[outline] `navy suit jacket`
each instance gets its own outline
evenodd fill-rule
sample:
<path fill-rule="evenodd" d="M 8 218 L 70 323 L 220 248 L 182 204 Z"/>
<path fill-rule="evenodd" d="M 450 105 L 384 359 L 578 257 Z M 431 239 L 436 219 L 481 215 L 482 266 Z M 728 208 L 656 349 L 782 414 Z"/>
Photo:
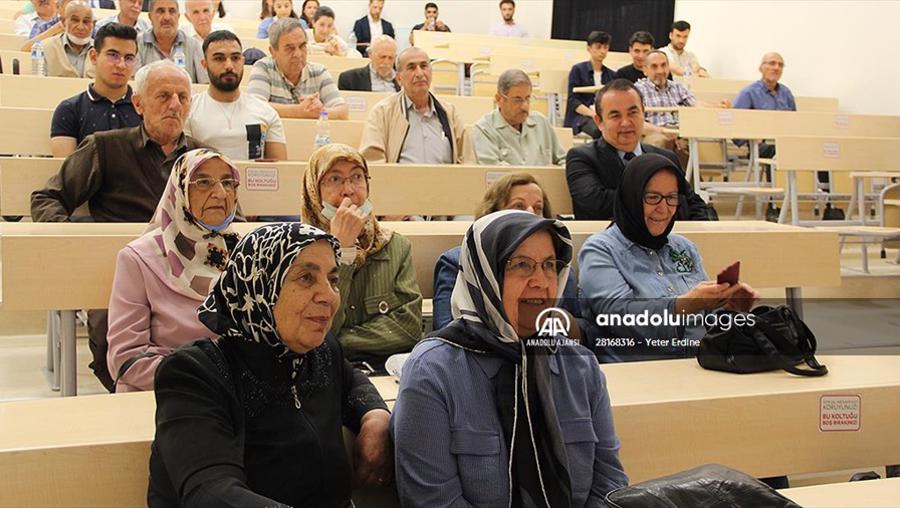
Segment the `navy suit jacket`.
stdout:
<path fill-rule="evenodd" d="M 576 128 L 589 118 L 576 113 L 577 105 L 583 105 L 593 108 L 594 102 L 594 94 L 573 93 L 573 88 L 577 87 L 594 85 L 593 68 L 590 61 L 586 61 L 574 65 L 571 69 L 568 81 L 568 96 L 564 126 Z M 602 68 L 602 73 L 601 84 L 605 84 L 614 79 L 615 72 L 604 65 Z"/>
<path fill-rule="evenodd" d="M 353 31 L 357 40 L 357 50 L 366 58 L 369 45 L 362 45 L 362 43 L 371 43 L 371 34 L 367 15 L 355 21 Z M 392 24 L 383 18 L 381 19 L 383 34 L 396 39 L 394 30 Z"/>

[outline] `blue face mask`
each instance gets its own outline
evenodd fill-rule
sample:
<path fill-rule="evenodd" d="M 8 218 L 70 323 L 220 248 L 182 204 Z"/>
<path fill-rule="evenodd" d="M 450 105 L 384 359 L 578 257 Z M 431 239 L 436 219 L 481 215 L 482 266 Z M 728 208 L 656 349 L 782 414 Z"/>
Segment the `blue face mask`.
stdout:
<path fill-rule="evenodd" d="M 228 217 L 224 220 L 222 224 L 215 226 L 207 224 L 197 219 L 197 223 L 206 229 L 213 232 L 219 233 L 229 227 L 233 220 L 235 216 L 236 210 L 236 206 L 235 208 Z"/>
<path fill-rule="evenodd" d="M 335 217 L 338 209 L 327 202 L 323 202 L 323 206 L 322 213 L 326 219 L 331 220 Z M 370 214 L 373 209 L 373 205 L 371 201 L 367 199 L 362 206 L 357 209 L 366 215 Z"/>

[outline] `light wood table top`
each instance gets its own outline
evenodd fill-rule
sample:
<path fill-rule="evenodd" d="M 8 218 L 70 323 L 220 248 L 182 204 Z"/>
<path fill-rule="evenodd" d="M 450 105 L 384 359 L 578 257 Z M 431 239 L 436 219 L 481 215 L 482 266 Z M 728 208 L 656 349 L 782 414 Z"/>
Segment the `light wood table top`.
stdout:
<path fill-rule="evenodd" d="M 820 485 L 778 490 L 780 493 L 804 507 L 812 508 L 897 508 L 900 504 L 900 478 L 889 478 L 885 479 Z"/>

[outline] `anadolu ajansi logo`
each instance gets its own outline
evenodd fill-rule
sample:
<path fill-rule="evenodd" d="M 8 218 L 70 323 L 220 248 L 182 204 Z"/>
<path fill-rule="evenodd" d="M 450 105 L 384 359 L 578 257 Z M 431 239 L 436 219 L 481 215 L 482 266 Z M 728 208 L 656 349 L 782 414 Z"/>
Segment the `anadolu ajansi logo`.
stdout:
<path fill-rule="evenodd" d="M 567 337 L 571 326 L 571 321 L 569 315 L 561 309 L 554 307 L 550 307 L 540 312 L 537 317 L 535 323 L 535 328 L 539 337 L 552 337 L 561 335 Z"/>

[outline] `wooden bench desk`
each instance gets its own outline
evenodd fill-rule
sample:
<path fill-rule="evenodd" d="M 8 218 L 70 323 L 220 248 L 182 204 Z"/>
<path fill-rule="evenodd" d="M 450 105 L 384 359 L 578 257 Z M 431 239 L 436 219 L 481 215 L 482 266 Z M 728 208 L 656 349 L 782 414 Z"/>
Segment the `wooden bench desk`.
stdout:
<path fill-rule="evenodd" d="M 900 503 L 900 478 L 889 478 L 884 479 L 820 485 L 783 489 L 778 492 L 806 508 L 896 508 Z"/>
<path fill-rule="evenodd" d="M 635 483 L 711 462 L 723 463 L 757 477 L 826 471 L 900 462 L 900 448 L 896 432 L 896 402 L 900 394 L 900 356 L 822 356 L 831 373 L 823 378 L 799 378 L 780 372 L 739 375 L 702 370 L 693 359 L 604 365 L 615 425 L 622 444 L 620 456 L 631 481 Z M 0 506 L 139 506 L 146 502 L 148 451 L 154 435 L 155 400 L 151 392 L 0 403 Z M 896 502 L 897 480 L 886 480 L 887 485 L 869 482 L 800 488 L 781 491 L 806 506 L 892 506 L 883 501 Z M 822 432 L 819 425 L 822 396 L 858 396 L 862 407 L 859 431 Z M 392 378 L 370 378 L 388 403 L 396 398 L 398 387 Z M 860 503 L 818 504 L 822 500 L 852 499 Z"/>
<path fill-rule="evenodd" d="M 1 223 L 0 228 L 0 278 L 3 310 L 47 310 L 59 315 L 60 366 L 47 365 L 49 371 L 60 374 L 61 395 L 76 395 L 75 310 L 107 307 L 113 279 L 116 255 L 121 248 L 141 234 L 145 225 L 132 223 Z M 739 222 L 677 223 L 675 231 L 685 235 L 697 244 L 708 273 L 716 273 L 736 260 L 743 260 L 742 279 L 757 288 L 785 288 L 788 301 L 799 307 L 800 288 L 804 286 L 840 286 L 840 273 L 836 234 L 764 222 L 743 221 Z M 423 223 L 384 223 L 389 228 L 407 237 L 412 245 L 413 262 L 422 294 L 427 298 L 431 296 L 434 264 L 441 253 L 459 244 L 468 226 L 466 222 L 443 222 Z M 576 252 L 587 237 L 607 227 L 606 222 L 570 221 Z M 243 223 L 234 225 L 237 231 L 246 233 L 260 224 Z"/>

